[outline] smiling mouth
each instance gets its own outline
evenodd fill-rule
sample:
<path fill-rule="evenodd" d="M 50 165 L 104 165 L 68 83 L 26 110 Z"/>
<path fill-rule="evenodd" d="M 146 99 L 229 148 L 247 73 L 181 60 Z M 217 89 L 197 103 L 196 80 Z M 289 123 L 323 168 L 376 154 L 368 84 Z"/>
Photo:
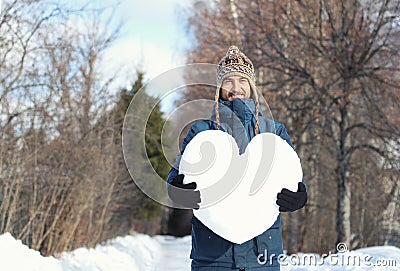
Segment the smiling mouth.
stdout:
<path fill-rule="evenodd" d="M 244 98 L 244 94 L 238 93 L 229 93 L 229 98 Z"/>

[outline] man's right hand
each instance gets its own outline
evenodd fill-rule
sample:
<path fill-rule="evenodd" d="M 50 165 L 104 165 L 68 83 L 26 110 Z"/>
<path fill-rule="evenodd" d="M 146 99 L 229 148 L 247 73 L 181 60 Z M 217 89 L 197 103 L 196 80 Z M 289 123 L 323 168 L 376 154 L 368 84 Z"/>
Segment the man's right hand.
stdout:
<path fill-rule="evenodd" d="M 195 191 L 197 184 L 193 182 L 187 184 L 183 184 L 184 174 L 179 174 L 168 184 L 167 189 L 168 195 L 171 200 L 182 207 L 194 209 L 199 209 L 199 203 L 201 202 L 200 195 L 200 191 Z"/>

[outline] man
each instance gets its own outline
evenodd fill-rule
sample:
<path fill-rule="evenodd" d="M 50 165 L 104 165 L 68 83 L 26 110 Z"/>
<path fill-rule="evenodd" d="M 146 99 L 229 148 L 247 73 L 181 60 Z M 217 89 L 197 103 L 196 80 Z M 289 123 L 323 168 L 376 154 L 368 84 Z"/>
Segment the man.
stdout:
<path fill-rule="evenodd" d="M 292 143 L 283 124 L 264 118 L 259 110 L 255 81 L 254 67 L 250 59 L 235 46 L 231 46 L 224 57 L 219 61 L 217 69 L 217 86 L 215 98 L 215 108 L 212 113 L 211 120 L 203 120 L 193 124 L 182 144 L 182 152 L 178 156 L 174 165 L 169 172 L 167 189 L 170 199 L 181 206 L 198 209 L 201 201 L 200 192 L 196 190 L 196 183 L 183 184 L 184 175 L 178 172 L 180 158 L 186 146 L 195 135 L 202 131 L 219 129 L 232 135 L 238 144 L 240 154 L 244 152 L 247 145 L 253 137 L 259 133 L 272 132 L 278 135 L 293 147 Z M 277 257 L 283 253 L 281 227 L 281 217 L 279 216 L 273 225 L 262 234 L 242 244 L 231 243 L 213 232 L 193 216 L 191 221 L 192 225 L 192 248 L 190 256 L 192 260 L 191 269 L 195 271 L 260 270 L 281 270 Z M 303 207 L 307 200 L 307 193 L 303 181 L 299 185 L 298 191 L 292 192 L 284 188 L 277 196 L 277 202 L 280 212 L 294 211 Z M 175 187 L 182 188 L 179 192 Z M 233 119 L 232 114 L 237 115 Z"/>

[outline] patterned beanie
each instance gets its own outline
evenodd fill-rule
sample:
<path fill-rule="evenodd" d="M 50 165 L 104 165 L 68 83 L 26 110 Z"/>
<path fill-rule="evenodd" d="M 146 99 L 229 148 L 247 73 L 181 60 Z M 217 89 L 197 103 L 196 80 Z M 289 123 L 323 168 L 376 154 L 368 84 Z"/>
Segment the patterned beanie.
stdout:
<path fill-rule="evenodd" d="M 218 108 L 218 103 L 220 92 L 221 87 L 224 79 L 230 76 L 242 76 L 248 79 L 250 85 L 253 93 L 253 97 L 255 101 L 256 106 L 255 115 L 256 120 L 255 131 L 254 131 L 256 136 L 258 133 L 258 108 L 259 106 L 256 89 L 256 81 L 253 63 L 251 61 L 245 54 L 241 52 L 237 46 L 232 45 L 229 48 L 224 57 L 222 57 L 217 66 L 216 76 L 217 80 L 217 87 L 215 96 L 216 106 L 216 113 L 217 129 L 220 129 L 220 122 Z"/>
<path fill-rule="evenodd" d="M 234 46 L 230 46 L 224 57 L 219 61 L 217 68 L 217 85 L 221 86 L 223 81 L 226 77 L 234 75 L 238 75 L 246 77 L 251 85 L 254 86 L 256 85 L 256 81 L 254 71 L 254 66 L 250 59 L 243 53 L 239 49 L 239 48 L 233 45 Z"/>

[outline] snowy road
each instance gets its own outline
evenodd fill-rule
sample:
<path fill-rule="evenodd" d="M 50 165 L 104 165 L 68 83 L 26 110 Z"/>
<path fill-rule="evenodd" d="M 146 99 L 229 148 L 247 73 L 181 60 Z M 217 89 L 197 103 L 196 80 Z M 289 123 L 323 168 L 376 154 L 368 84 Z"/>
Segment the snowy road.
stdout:
<path fill-rule="evenodd" d="M 190 235 L 182 238 L 177 238 L 169 236 L 166 237 L 162 236 L 157 236 L 153 238 L 160 244 L 161 249 L 160 256 L 157 260 L 155 266 L 155 271 L 174 271 L 179 270 L 186 271 L 184 270 L 190 271 L 190 261 L 189 257 L 191 244 L 191 240 Z"/>

